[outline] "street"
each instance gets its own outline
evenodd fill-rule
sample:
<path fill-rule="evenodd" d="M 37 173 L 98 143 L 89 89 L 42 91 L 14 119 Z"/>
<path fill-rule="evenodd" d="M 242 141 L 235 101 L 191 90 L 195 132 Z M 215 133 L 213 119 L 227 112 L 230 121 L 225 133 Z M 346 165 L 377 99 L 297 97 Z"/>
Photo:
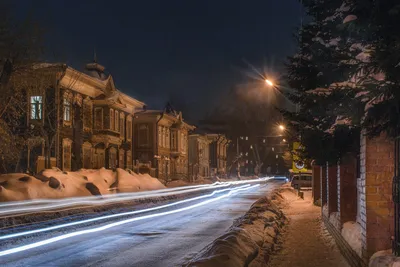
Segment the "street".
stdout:
<path fill-rule="evenodd" d="M 281 182 L 269 181 L 269 182 L 240 191 L 227 195 L 225 191 L 212 197 L 221 199 L 200 205 L 200 200 L 193 203 L 186 203 L 179 206 L 182 211 L 174 213 L 173 209 L 168 209 L 169 214 L 153 218 L 148 218 L 115 226 L 100 232 L 91 233 L 80 236 L 76 236 L 27 250 L 0 257 L 0 265 L 5 266 L 179 266 L 223 233 L 231 226 L 234 219 L 243 215 L 256 200 L 279 186 Z M 26 245 L 22 240 L 18 246 Z M 197 207 L 184 210 L 192 205 Z M 83 229 L 77 228 L 74 232 Z M 57 236 L 57 232 L 52 235 Z"/>

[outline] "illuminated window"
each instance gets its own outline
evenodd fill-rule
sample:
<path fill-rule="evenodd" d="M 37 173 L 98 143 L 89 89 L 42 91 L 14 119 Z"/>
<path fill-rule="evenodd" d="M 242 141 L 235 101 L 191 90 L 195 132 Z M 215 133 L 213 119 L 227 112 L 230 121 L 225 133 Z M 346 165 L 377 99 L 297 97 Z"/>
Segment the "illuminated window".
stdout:
<path fill-rule="evenodd" d="M 245 140 L 248 140 L 248 137 L 246 136 Z"/>
<path fill-rule="evenodd" d="M 275 152 L 274 147 L 271 148 L 273 152 L 274 150 Z"/>
<path fill-rule="evenodd" d="M 64 98 L 63 104 L 64 110 L 64 121 L 66 122 L 70 122 L 71 120 L 71 102 L 68 98 Z"/>
<path fill-rule="evenodd" d="M 31 108 L 31 114 L 30 118 L 33 120 L 41 120 L 42 118 L 42 107 L 43 103 L 42 100 L 42 96 L 31 96 L 30 100 Z"/>

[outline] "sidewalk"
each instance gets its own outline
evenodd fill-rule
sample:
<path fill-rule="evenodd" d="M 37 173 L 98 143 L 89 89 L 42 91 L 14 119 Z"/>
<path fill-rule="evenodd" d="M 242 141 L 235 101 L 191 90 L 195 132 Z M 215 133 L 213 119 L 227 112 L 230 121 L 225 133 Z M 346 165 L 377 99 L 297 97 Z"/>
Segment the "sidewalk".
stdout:
<path fill-rule="evenodd" d="M 301 199 L 294 200 L 290 205 L 283 210 L 284 214 L 289 218 L 289 223 L 282 237 L 281 249 L 271 256 L 268 267 L 328 267 L 350 267 L 343 256 L 342 256 L 333 239 L 323 225 L 321 219 L 321 208 L 313 205 L 311 199 L 311 192 L 305 191 L 304 196 L 305 200 Z"/>

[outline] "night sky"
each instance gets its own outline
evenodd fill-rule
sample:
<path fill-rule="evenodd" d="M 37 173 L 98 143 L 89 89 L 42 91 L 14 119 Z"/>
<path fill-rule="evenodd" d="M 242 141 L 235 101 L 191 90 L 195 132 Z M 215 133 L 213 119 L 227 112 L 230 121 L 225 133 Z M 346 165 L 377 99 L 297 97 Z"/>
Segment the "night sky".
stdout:
<path fill-rule="evenodd" d="M 298 0 L 251 0 L 247 1 L 231 0 L 178 0 L 117 1 L 67 0 L 40 1 L 14 0 L 16 9 L 20 14 L 33 9 L 37 17 L 46 29 L 46 60 L 50 62 L 64 62 L 79 70 L 83 70 L 84 64 L 93 60 L 93 51 L 96 50 L 98 61 L 112 74 L 119 89 L 144 102 L 151 108 L 161 108 L 166 101 L 171 98 L 177 102 L 184 102 L 191 108 L 191 118 L 199 118 L 229 90 L 245 78 L 241 69 L 246 68 L 244 60 L 258 67 L 265 66 L 278 72 L 282 69 L 282 63 L 286 56 L 294 52 L 295 46 L 293 39 L 294 28 L 299 26 L 301 10 Z"/>

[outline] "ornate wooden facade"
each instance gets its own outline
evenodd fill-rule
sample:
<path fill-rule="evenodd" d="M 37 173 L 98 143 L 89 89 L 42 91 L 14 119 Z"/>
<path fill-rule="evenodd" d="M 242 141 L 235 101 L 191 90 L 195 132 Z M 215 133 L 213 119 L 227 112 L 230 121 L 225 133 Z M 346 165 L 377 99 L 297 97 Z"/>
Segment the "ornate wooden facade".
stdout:
<path fill-rule="evenodd" d="M 119 91 L 115 86 L 112 76 L 105 74 L 104 67 L 94 61 L 86 65 L 85 74 L 63 64 L 39 64 L 36 68 L 36 75 L 40 75 L 44 70 L 50 74 L 50 84 L 42 84 L 46 87 L 44 91 L 36 91 L 28 90 L 27 127 L 47 128 L 45 136 L 36 135 L 29 139 L 26 152 L 25 163 L 20 165 L 32 172 L 37 172 L 46 167 L 57 167 L 65 171 L 83 168 L 133 168 L 133 117 L 136 111 L 145 108 L 143 103 Z M 45 159 L 49 159 L 50 164 L 44 163 Z M 43 141 L 45 137 L 51 139 L 47 142 Z M 49 129 L 55 129 L 49 135 Z M 54 114 L 52 118 L 49 114 Z M 46 155 L 45 151 L 49 151 Z"/>
<path fill-rule="evenodd" d="M 188 133 L 195 128 L 183 121 L 182 114 L 166 108 L 165 110 L 150 110 L 145 112 L 137 113 L 134 120 L 134 129 L 135 159 L 138 164 L 148 163 L 156 169 L 156 176 L 164 180 L 186 179 L 188 175 Z"/>

